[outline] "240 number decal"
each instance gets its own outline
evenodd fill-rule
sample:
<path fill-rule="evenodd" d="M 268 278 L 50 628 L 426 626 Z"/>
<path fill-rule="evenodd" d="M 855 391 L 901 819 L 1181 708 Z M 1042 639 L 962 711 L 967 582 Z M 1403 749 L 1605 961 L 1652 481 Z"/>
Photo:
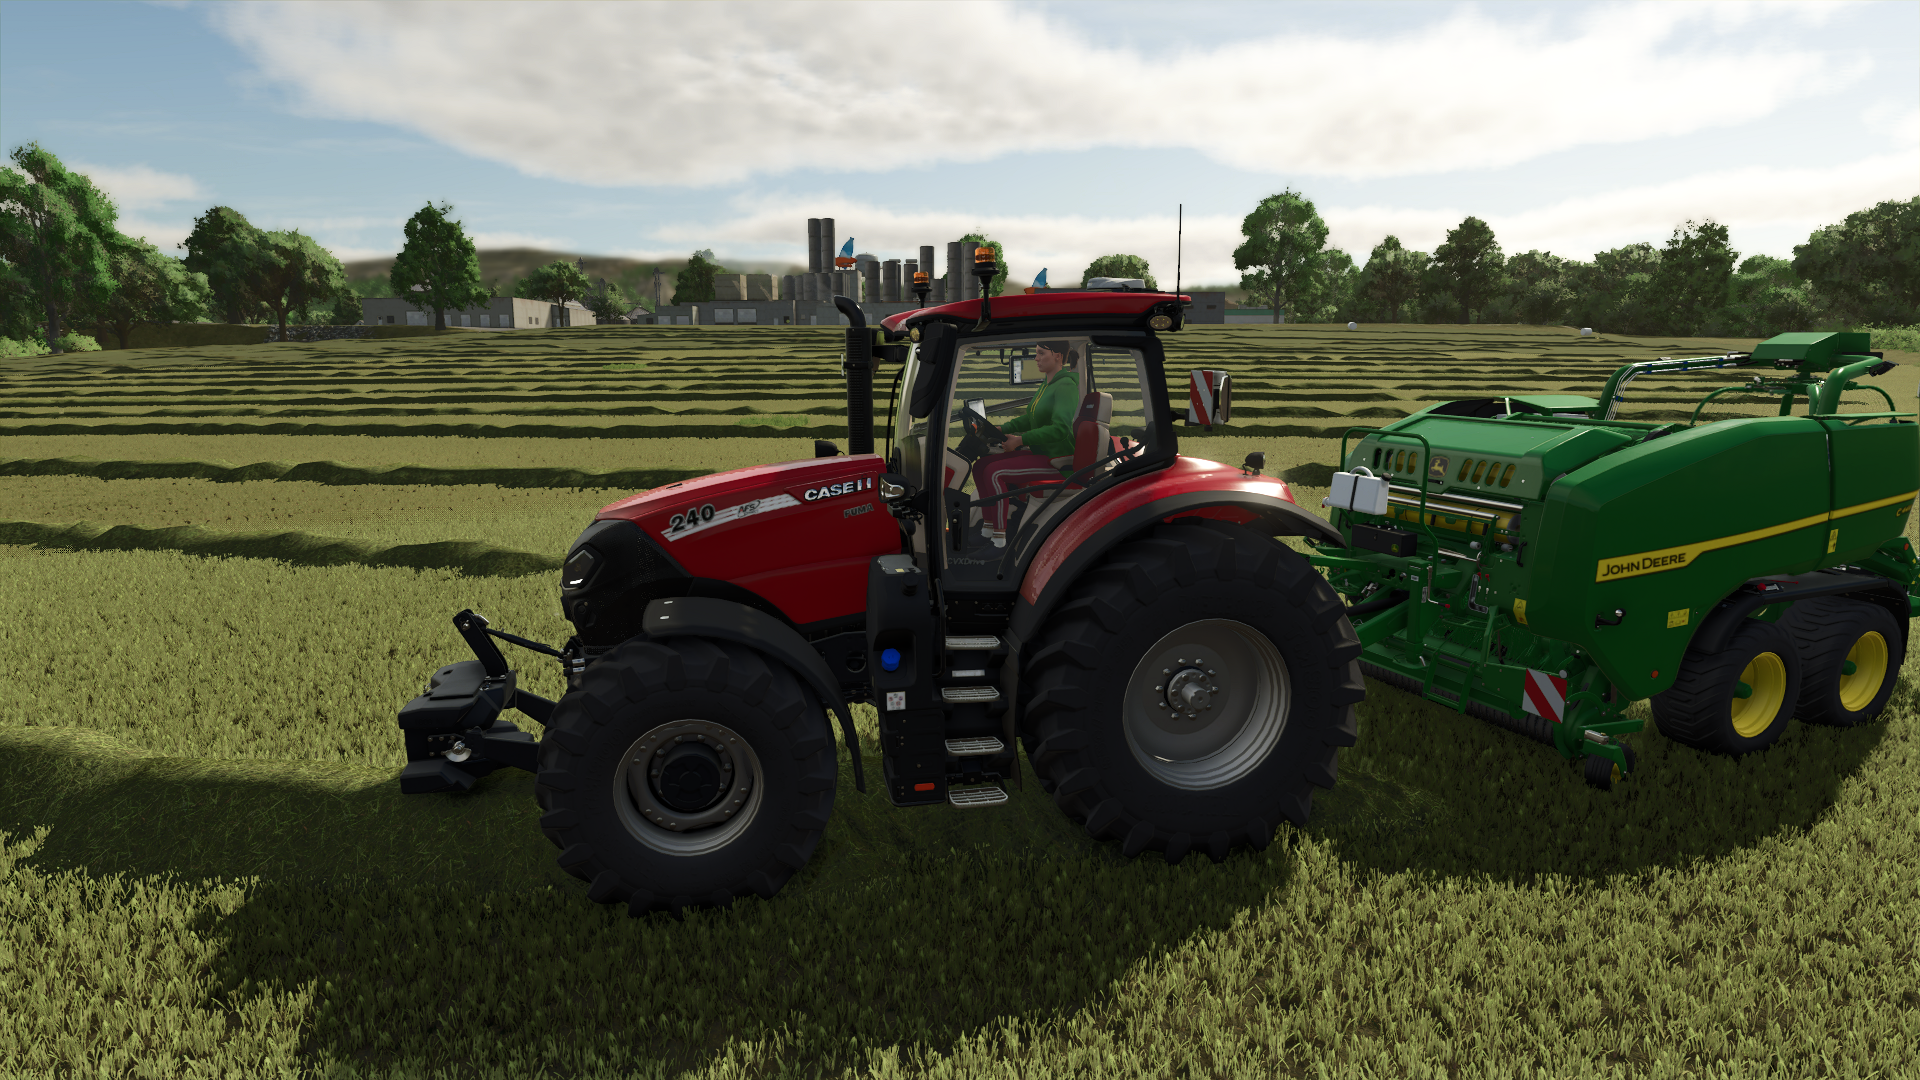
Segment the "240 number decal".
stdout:
<path fill-rule="evenodd" d="M 669 535 L 682 532 L 712 521 L 715 515 L 715 508 L 711 503 L 673 515 L 669 521 L 667 531 Z"/>

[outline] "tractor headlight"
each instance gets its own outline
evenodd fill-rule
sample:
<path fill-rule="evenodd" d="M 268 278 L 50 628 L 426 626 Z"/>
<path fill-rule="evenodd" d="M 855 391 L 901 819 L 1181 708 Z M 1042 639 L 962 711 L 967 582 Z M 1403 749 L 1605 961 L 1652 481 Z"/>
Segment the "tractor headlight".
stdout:
<path fill-rule="evenodd" d="M 583 588 L 591 577 L 600 560 L 596 552 L 591 547 L 582 547 L 569 557 L 563 567 L 562 587 L 564 591 L 574 591 Z"/>

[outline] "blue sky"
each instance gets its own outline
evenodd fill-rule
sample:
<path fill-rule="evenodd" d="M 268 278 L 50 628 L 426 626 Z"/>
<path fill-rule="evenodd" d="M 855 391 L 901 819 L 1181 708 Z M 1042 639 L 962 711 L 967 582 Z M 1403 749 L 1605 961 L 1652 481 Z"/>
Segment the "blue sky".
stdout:
<path fill-rule="evenodd" d="M 830 215 L 860 249 L 898 258 L 980 227 L 1007 245 L 1013 277 L 1071 282 L 1093 255 L 1134 251 L 1171 278 L 1177 204 L 1185 204 L 1185 281 L 1230 282 L 1239 221 L 1261 197 L 1290 186 L 1316 201 L 1338 244 L 1360 260 L 1387 232 L 1428 251 L 1467 213 L 1488 219 L 1508 252 L 1539 248 L 1574 257 L 1635 240 L 1658 243 L 1688 217 L 1723 221 L 1741 252 L 1784 255 L 1812 229 L 1881 199 L 1920 195 L 1920 2 L 1789 4 L 1048 3 L 736 4 L 55 4 L 0 1 L 0 142 L 35 141 L 94 176 L 120 202 L 125 230 L 171 246 L 209 205 L 230 204 L 264 227 L 304 229 L 346 259 L 393 253 L 406 218 L 428 200 L 450 202 L 482 247 L 532 245 L 577 252 L 675 258 L 705 247 L 732 261 L 804 261 L 804 218 Z"/>

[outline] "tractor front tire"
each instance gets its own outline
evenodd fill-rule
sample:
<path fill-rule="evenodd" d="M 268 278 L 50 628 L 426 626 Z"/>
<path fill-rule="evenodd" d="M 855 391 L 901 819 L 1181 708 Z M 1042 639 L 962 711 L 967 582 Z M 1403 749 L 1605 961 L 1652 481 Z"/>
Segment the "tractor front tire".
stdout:
<path fill-rule="evenodd" d="M 1892 692 L 1905 657 L 1905 638 L 1892 614 L 1878 604 L 1841 597 L 1817 597 L 1797 602 L 1779 624 L 1791 633 L 1801 658 L 1802 678 L 1797 715 L 1802 721 L 1844 727 L 1871 721 L 1882 712 Z"/>
<path fill-rule="evenodd" d="M 1356 743 L 1356 705 L 1366 693 L 1357 658 L 1362 650 L 1335 592 L 1304 558 L 1268 536 L 1225 522 L 1187 518 L 1122 545 L 1076 583 L 1032 644 L 1022 676 L 1023 722 L 1030 761 L 1059 807 L 1097 839 L 1118 841 L 1127 858 L 1153 849 L 1173 863 L 1199 848 L 1219 862 L 1237 845 L 1265 848 L 1281 818 L 1305 825 L 1314 786 L 1329 788 L 1336 782 L 1336 749 Z"/>
<path fill-rule="evenodd" d="M 724 907 L 749 892 L 769 899 L 808 861 L 830 816 L 837 771 L 836 745 L 822 706 L 787 667 L 743 646 L 695 638 L 630 641 L 595 661 L 585 674 L 582 687 L 558 701 L 540 747 L 536 788 L 542 832 L 559 848 L 559 866 L 590 884 L 589 898 L 598 903 L 625 903 L 631 915 L 696 906 Z"/>
<path fill-rule="evenodd" d="M 1794 713 L 1801 686 L 1801 660 L 1791 637 L 1780 625 L 1748 619 L 1718 653 L 1686 652 L 1673 686 L 1651 699 L 1652 713 L 1662 733 L 1673 740 L 1703 751 L 1736 756 L 1767 748 L 1779 739 Z"/>

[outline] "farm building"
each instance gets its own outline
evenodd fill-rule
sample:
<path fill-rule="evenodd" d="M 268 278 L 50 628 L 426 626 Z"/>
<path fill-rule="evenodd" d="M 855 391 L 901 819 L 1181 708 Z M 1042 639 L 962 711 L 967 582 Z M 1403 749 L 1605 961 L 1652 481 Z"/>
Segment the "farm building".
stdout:
<path fill-rule="evenodd" d="M 457 311 L 449 308 L 446 313 L 447 325 L 478 328 L 519 329 L 594 325 L 594 319 L 590 312 L 579 302 L 556 305 L 543 301 L 512 297 L 497 297 L 482 305 Z M 363 325 L 434 326 L 434 312 L 422 309 L 410 300 L 399 298 L 367 298 L 362 300 Z"/>

